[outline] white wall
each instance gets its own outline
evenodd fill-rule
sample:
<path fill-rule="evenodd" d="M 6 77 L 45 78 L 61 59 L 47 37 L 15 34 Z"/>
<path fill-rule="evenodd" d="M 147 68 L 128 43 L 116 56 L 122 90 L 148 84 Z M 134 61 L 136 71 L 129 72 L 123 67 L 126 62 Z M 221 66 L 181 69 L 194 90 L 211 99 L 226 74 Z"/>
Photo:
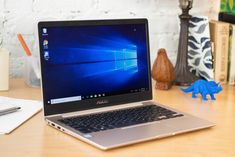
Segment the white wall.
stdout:
<path fill-rule="evenodd" d="M 175 63 L 177 51 L 179 29 L 178 27 L 179 23 L 178 16 L 181 12 L 178 6 L 178 0 L 0 0 L 0 47 L 4 47 L 11 51 L 11 77 L 18 77 L 22 76 L 22 72 L 24 61 L 24 53 L 16 37 L 16 33 L 22 33 L 24 36 L 31 50 L 36 54 L 38 53 L 37 46 L 38 43 L 35 41 L 36 35 L 36 25 L 39 20 L 49 20 L 53 19 L 62 20 L 72 19 L 76 20 L 83 19 L 93 19 L 116 18 L 128 18 L 145 17 L 149 19 L 150 35 L 151 61 L 155 60 L 157 49 L 163 47 L 167 49 L 169 58 Z M 194 7 L 191 11 L 191 14 L 196 15 L 204 15 L 216 19 L 219 8 L 219 0 L 194 0 Z"/>

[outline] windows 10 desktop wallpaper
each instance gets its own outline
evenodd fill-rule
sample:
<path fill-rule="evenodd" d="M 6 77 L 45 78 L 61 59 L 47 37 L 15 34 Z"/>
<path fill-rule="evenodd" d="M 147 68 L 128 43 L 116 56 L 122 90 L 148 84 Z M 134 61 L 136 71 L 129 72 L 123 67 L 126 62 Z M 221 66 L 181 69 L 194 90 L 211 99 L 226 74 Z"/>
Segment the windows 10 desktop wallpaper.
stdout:
<path fill-rule="evenodd" d="M 148 90 L 149 86 L 148 71 L 148 62 L 146 31 L 144 24 L 127 24 L 125 25 L 88 26 L 66 27 L 53 27 L 43 28 L 42 41 L 43 54 L 41 54 L 43 58 L 43 80 L 46 87 L 44 90 L 46 100 L 76 96 L 81 96 L 82 99 L 88 99 L 100 96 L 107 96 L 128 93 L 132 92 Z"/>

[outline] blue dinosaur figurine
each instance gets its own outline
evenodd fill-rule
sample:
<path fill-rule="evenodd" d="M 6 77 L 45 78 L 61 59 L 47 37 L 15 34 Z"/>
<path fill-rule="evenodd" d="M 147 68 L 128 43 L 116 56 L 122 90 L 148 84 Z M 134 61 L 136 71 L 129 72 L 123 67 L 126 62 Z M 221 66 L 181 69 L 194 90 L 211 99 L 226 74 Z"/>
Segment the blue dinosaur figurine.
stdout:
<path fill-rule="evenodd" d="M 222 92 L 222 87 L 217 83 L 213 81 L 199 80 L 196 81 L 187 88 L 181 88 L 182 91 L 186 93 L 191 92 L 192 92 L 192 98 L 197 98 L 196 94 L 200 93 L 202 95 L 202 99 L 204 100 L 208 100 L 206 96 L 208 95 L 206 94 L 209 94 L 211 98 L 211 100 L 215 100 L 214 94 L 216 94 L 220 92 L 221 90 Z"/>

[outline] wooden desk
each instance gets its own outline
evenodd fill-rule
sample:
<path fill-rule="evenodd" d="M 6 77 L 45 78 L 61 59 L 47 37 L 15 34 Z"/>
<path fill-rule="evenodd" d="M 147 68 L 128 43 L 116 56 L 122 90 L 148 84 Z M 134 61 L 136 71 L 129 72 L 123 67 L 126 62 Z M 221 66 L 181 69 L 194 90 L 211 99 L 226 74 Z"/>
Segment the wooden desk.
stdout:
<path fill-rule="evenodd" d="M 175 87 L 169 91 L 155 91 L 154 95 L 154 99 L 158 102 L 165 104 L 185 112 L 187 112 L 214 122 L 218 125 L 213 128 L 162 139 L 160 140 L 154 140 L 112 150 L 108 151 L 102 151 L 93 147 L 70 136 L 56 130 L 50 127 L 44 122 L 42 112 L 41 112 L 32 118 L 9 135 L 0 135 L 0 157 L 37 157 L 41 156 L 52 157 L 81 157 L 85 156 L 100 157 L 129 157 L 127 156 L 138 157 L 150 156 L 159 157 L 177 156 L 182 157 L 221 157 L 228 156 L 235 157 L 235 86 L 224 86 L 223 92 L 216 96 L 217 100 L 213 102 L 211 101 L 204 102 L 199 99 L 192 99 L 190 94 L 185 94 L 180 91 L 179 87 Z M 29 88 L 20 80 L 11 80 L 11 88 L 9 92 L 0 92 L 0 95 L 14 97 L 18 98 L 37 99 L 41 98 L 39 89 Z"/>

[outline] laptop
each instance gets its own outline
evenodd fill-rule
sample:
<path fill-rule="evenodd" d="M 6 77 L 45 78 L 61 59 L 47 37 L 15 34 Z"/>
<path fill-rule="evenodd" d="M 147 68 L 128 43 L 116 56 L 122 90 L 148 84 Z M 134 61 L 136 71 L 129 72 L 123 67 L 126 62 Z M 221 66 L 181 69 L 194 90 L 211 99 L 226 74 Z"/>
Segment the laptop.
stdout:
<path fill-rule="evenodd" d="M 157 103 L 152 100 L 152 88 L 150 66 L 149 36 L 147 19 L 117 19 L 115 20 L 99 20 L 77 21 L 61 21 L 39 22 L 38 26 L 39 32 L 40 55 L 42 82 L 42 89 L 45 121 L 51 126 L 63 132 L 99 148 L 105 150 L 144 141 L 161 138 L 191 131 L 212 127 L 214 124 L 210 122 Z"/>

